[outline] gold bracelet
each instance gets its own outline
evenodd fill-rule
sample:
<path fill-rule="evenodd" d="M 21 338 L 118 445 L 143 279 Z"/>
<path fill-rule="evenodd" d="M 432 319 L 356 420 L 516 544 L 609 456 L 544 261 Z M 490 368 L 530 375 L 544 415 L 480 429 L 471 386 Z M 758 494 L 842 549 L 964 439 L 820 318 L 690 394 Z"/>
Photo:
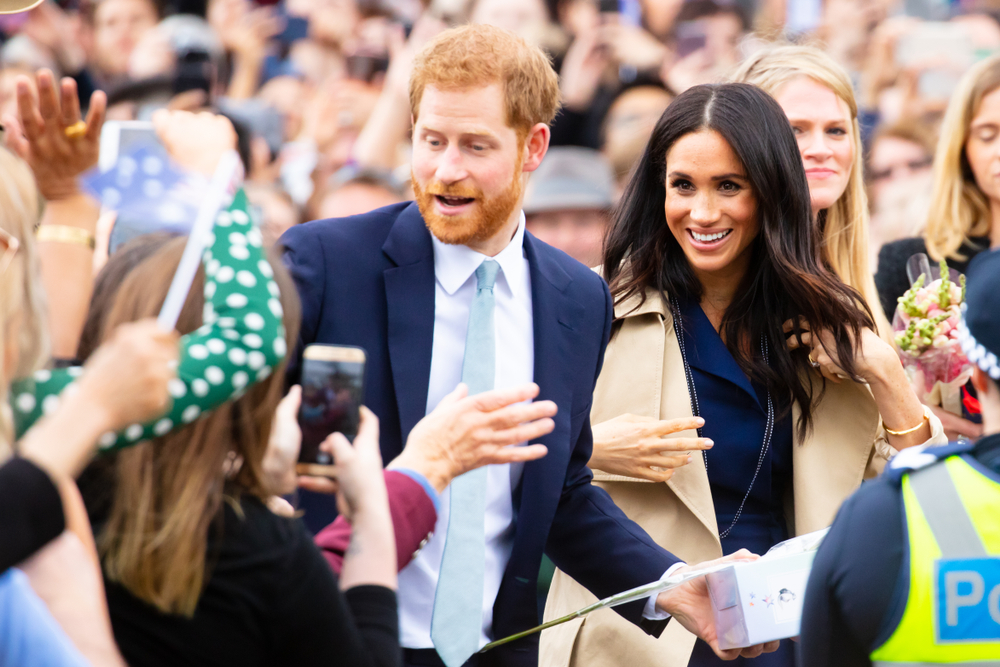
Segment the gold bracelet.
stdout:
<path fill-rule="evenodd" d="M 83 245 L 92 250 L 95 248 L 95 238 L 93 234 L 84 229 L 70 226 L 60 225 L 41 225 L 36 232 L 36 237 L 38 241 L 48 241 Z"/>
<path fill-rule="evenodd" d="M 904 430 L 900 430 L 898 431 L 890 429 L 883 424 L 883 427 L 886 432 L 891 435 L 898 436 L 905 435 L 916 431 L 921 428 L 924 424 L 924 422 L 929 421 L 928 415 L 924 414 L 921 422 L 917 425 L 911 428 Z"/>

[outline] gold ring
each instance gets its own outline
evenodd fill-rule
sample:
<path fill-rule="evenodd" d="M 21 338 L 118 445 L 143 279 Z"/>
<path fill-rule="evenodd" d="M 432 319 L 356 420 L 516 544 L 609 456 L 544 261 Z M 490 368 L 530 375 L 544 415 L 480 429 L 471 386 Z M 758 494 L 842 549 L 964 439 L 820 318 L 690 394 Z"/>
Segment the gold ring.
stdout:
<path fill-rule="evenodd" d="M 68 126 L 64 130 L 65 136 L 70 139 L 75 139 L 83 137 L 86 133 L 87 129 L 86 121 L 80 120 Z"/>

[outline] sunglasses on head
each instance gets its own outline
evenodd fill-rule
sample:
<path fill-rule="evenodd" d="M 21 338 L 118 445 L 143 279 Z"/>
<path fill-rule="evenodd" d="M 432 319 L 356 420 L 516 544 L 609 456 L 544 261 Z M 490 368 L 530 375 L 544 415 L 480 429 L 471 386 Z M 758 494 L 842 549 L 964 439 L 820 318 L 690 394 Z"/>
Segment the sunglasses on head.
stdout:
<path fill-rule="evenodd" d="M 18 250 L 20 245 L 19 240 L 5 230 L 0 227 L 0 252 L 3 252 L 0 256 L 0 276 L 6 271 Z"/>

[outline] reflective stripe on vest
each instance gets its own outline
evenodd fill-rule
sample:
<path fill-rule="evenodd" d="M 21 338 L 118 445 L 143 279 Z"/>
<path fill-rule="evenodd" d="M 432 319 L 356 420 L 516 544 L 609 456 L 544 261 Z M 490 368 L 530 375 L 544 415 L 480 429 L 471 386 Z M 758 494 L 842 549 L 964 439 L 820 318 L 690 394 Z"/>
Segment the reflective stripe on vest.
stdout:
<path fill-rule="evenodd" d="M 907 527 L 910 570 L 908 596 L 902 617 L 891 637 L 871 654 L 872 663 L 888 667 L 951 664 L 1000 666 L 1000 484 L 980 472 L 960 457 L 956 456 L 906 475 L 903 480 L 902 495 Z"/>

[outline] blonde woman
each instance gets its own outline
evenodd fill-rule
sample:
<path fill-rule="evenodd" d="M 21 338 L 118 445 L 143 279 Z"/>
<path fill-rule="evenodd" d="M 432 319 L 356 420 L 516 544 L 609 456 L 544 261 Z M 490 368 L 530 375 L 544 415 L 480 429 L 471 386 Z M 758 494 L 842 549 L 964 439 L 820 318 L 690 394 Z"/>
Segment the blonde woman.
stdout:
<path fill-rule="evenodd" d="M 781 46 L 763 50 L 743 62 L 733 76 L 733 81 L 755 84 L 776 99 L 788 117 L 798 142 L 808 181 L 813 214 L 821 229 L 824 259 L 844 283 L 854 288 L 863 296 L 874 316 L 881 336 L 888 339 L 891 327 L 882 309 L 870 270 L 869 243 L 869 211 L 863 176 L 863 151 L 858 120 L 858 107 L 848 73 L 827 54 L 812 46 Z"/>
<path fill-rule="evenodd" d="M 169 366 L 178 357 L 176 336 L 158 331 L 154 323 L 138 323 L 114 332 L 80 374 L 76 390 L 16 443 L 17 457 L 8 458 L 15 448 L 13 419 L 8 402 L 11 381 L 29 375 L 47 360 L 48 341 L 36 247 L 33 234 L 39 215 L 38 187 L 27 165 L 6 149 L 0 148 L 0 389 L 0 513 L 0 622 L 6 627 L 0 662 L 15 660 L 27 664 L 123 666 L 114 645 L 88 522 L 73 480 L 95 450 L 101 434 L 160 413 L 168 401 L 167 382 L 173 374 Z M 56 587 L 44 560 L 54 547 L 58 552 L 62 586 Z"/>
<path fill-rule="evenodd" d="M 997 151 L 1000 146 L 1000 56 L 979 62 L 964 75 L 952 96 L 943 121 L 934 161 L 931 203 L 923 236 L 886 244 L 880 251 L 875 279 L 886 313 L 910 285 L 906 267 L 909 258 L 918 253 L 926 253 L 933 263 L 944 259 L 952 269 L 964 273 L 973 257 L 984 250 L 1000 246 L 1000 184 L 998 180 Z M 981 436 L 981 425 L 939 411 L 949 434 L 975 438 Z"/>

